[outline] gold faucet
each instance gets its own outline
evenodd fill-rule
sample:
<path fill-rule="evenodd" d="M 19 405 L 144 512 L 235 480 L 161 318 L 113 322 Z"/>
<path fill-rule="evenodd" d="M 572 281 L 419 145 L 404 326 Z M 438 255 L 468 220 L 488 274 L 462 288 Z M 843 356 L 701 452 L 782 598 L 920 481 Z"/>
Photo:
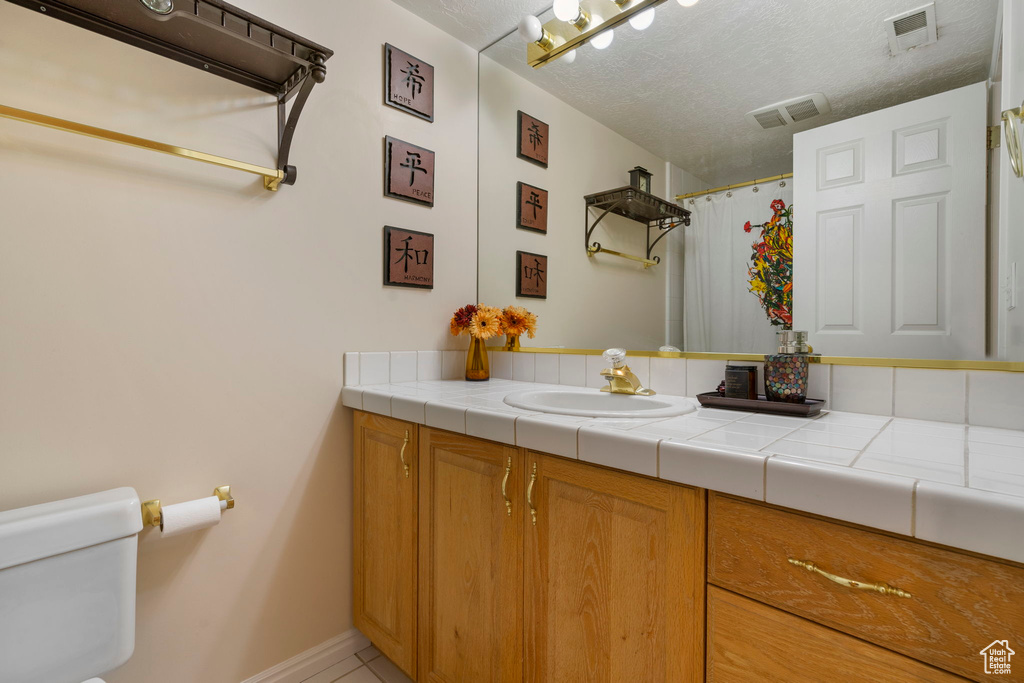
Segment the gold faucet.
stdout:
<path fill-rule="evenodd" d="M 608 380 L 608 385 L 602 388 L 602 392 L 631 395 L 651 396 L 656 394 L 653 390 L 643 387 L 641 382 L 625 363 L 626 352 L 622 349 L 613 348 L 604 352 L 603 356 L 612 366 L 601 371 L 601 376 Z"/>

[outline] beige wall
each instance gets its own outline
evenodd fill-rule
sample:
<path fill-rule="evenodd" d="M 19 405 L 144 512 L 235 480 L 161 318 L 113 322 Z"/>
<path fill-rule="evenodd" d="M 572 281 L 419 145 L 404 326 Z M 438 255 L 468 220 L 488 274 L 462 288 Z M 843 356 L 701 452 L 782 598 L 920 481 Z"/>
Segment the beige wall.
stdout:
<path fill-rule="evenodd" d="M 537 338 L 523 341 L 532 346 L 562 346 L 570 348 L 599 348 L 656 349 L 664 343 L 666 328 L 666 270 L 662 265 L 645 270 L 640 264 L 607 255 L 587 256 L 584 241 L 584 195 L 628 185 L 628 170 L 640 164 L 653 174 L 652 186 L 659 195 L 665 187 L 665 162 L 483 55 L 480 61 L 480 209 L 479 298 L 487 304 L 503 306 L 516 302 L 539 315 Z M 550 124 L 549 168 L 545 169 L 515 157 L 517 110 L 524 111 Z M 515 299 L 516 253 L 517 249 L 549 256 L 548 299 Z M 645 226 L 612 214 L 600 223 L 591 238 L 606 248 L 642 256 L 645 250 Z M 516 183 L 520 181 L 549 190 L 548 231 L 546 235 L 516 228 Z M 665 240 L 654 251 L 665 259 Z"/>
<path fill-rule="evenodd" d="M 339 406 L 344 351 L 442 348 L 450 343 L 446 323 L 451 311 L 475 297 L 476 144 L 477 53 L 387 0 L 364 2 L 244 0 L 245 9 L 335 49 L 325 84 L 316 87 L 298 128 L 291 161 L 298 167 L 299 183 L 272 195 L 246 175 L 0 119 L 0 510 L 126 485 L 169 503 L 209 495 L 214 485 L 231 483 L 239 504 L 214 529 L 166 540 L 149 530 L 142 535 L 139 563 L 137 644 L 131 662 L 105 678 L 110 683 L 230 682 L 243 679 L 351 628 L 350 413 Z M 0 102 L 260 163 L 273 164 L 276 113 L 266 97 L 244 87 L 0 2 Z M 382 49 L 387 40 L 432 63 L 437 69 L 436 123 L 429 124 L 382 105 Z M 437 233 L 436 287 L 432 292 L 381 288 L 382 228 L 385 223 Z M 389 133 L 437 151 L 436 207 L 430 209 L 382 197 L 382 137 Z"/>

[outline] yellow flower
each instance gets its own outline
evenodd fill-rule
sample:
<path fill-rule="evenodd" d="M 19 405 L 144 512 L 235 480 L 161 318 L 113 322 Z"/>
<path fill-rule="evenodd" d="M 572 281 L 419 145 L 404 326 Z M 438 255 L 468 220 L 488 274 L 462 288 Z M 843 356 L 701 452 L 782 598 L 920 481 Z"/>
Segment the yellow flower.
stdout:
<path fill-rule="evenodd" d="M 531 338 L 534 338 L 536 327 L 536 315 L 531 313 L 522 307 L 516 306 L 509 306 L 501 312 L 501 323 L 504 328 L 506 334 L 518 336 L 526 334 Z"/>
<path fill-rule="evenodd" d="M 484 340 L 504 333 L 500 321 L 500 311 L 496 308 L 480 305 L 469 326 L 469 332 L 473 337 Z"/>

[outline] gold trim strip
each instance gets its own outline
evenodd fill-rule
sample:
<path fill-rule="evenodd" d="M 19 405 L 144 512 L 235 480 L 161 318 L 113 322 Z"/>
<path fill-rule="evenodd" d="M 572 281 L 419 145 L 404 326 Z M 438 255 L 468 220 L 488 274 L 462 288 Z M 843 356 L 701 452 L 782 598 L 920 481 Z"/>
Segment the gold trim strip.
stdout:
<path fill-rule="evenodd" d="M 793 172 L 753 180 L 746 182 L 723 186 L 703 191 L 689 193 L 675 196 L 677 201 L 681 201 L 690 198 L 712 194 L 723 191 L 772 182 L 773 181 L 787 179 L 793 177 Z"/>
<path fill-rule="evenodd" d="M 125 145 L 198 161 L 262 176 L 266 190 L 276 191 L 284 178 L 284 171 L 239 161 L 219 156 L 142 138 L 7 106 L 0 104 L 0 117 L 32 124 Z"/>
<path fill-rule="evenodd" d="M 916 359 L 895 358 L 812 356 L 810 360 L 815 363 L 850 366 L 919 368 L 928 369 L 1024 372 L 1024 362 L 975 360 Z M 763 362 L 765 354 L 735 353 L 675 352 L 630 350 L 627 355 L 639 357 L 674 358 L 679 359 L 741 361 Z M 559 348 L 547 347 L 520 347 L 513 352 L 545 354 L 592 355 L 601 356 L 605 349 Z M 488 347 L 488 351 L 507 351 L 504 346 Z"/>

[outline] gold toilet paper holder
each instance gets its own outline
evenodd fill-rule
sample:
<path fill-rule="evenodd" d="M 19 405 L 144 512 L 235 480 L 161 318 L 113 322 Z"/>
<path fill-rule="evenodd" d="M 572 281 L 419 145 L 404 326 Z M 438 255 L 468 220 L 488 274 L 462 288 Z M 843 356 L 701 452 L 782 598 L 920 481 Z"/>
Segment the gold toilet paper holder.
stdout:
<path fill-rule="evenodd" d="M 161 503 L 160 499 L 153 499 L 141 503 L 141 509 L 142 519 L 144 527 L 160 527 L 162 523 Z M 231 489 L 230 485 L 225 485 L 214 488 L 213 494 L 220 500 L 226 502 L 226 509 L 233 509 L 235 504 L 231 493 Z"/>

